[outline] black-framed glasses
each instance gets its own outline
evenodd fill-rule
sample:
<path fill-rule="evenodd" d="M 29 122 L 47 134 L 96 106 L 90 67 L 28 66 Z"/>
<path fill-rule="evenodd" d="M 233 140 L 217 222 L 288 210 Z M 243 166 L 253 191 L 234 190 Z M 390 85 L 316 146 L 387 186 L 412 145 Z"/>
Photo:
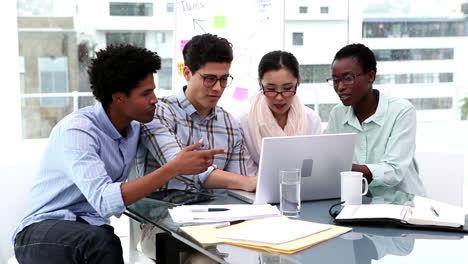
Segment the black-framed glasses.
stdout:
<path fill-rule="evenodd" d="M 349 73 L 340 78 L 336 77 L 334 77 L 326 79 L 327 83 L 332 86 L 338 86 L 340 81 L 344 83 L 342 84 L 348 85 L 353 84 L 356 78 L 365 74 L 364 72 L 363 72 L 359 74 L 355 74 Z"/>
<path fill-rule="evenodd" d="M 264 95 L 268 97 L 275 97 L 279 94 L 283 96 L 284 97 L 291 97 L 295 95 L 297 90 L 297 83 L 294 87 L 294 90 L 285 90 L 281 91 L 273 90 L 266 90 L 262 83 L 261 86 Z"/>
<path fill-rule="evenodd" d="M 225 88 L 231 84 L 233 79 L 234 78 L 230 75 L 221 76 L 219 79 L 216 75 L 205 75 L 198 72 L 198 73 L 203 79 L 203 83 L 205 87 L 210 88 L 212 88 L 219 80 L 221 88 Z"/>

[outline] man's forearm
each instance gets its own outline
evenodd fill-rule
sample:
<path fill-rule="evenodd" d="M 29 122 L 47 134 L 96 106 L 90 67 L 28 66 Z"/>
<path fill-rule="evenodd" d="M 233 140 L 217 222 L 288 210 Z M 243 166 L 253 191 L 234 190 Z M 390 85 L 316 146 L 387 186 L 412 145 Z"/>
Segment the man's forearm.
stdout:
<path fill-rule="evenodd" d="M 128 182 L 124 182 L 121 186 L 122 197 L 125 205 L 127 206 L 137 201 L 165 184 L 177 175 L 177 171 L 171 163 L 169 163 L 143 177 Z"/>
<path fill-rule="evenodd" d="M 215 169 L 207 178 L 202 185 L 204 188 L 208 188 L 215 189 L 213 188 L 232 189 L 238 189 L 248 191 L 254 191 L 256 187 L 256 177 L 246 176 L 218 169 Z"/>

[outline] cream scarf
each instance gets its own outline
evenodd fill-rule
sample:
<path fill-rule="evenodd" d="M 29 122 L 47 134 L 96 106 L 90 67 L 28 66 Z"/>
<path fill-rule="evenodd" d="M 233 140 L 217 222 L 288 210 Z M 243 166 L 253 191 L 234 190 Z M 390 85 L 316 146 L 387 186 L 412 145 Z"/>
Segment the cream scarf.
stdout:
<path fill-rule="evenodd" d="M 288 118 L 284 130 L 281 128 L 272 113 L 267 104 L 266 98 L 261 91 L 260 91 L 254 99 L 248 116 L 249 132 L 251 138 L 254 145 L 254 149 L 256 152 L 254 156 L 259 157 L 263 137 L 293 136 L 305 135 L 306 131 L 304 107 L 297 95 L 293 96 L 292 103 L 288 112 Z"/>

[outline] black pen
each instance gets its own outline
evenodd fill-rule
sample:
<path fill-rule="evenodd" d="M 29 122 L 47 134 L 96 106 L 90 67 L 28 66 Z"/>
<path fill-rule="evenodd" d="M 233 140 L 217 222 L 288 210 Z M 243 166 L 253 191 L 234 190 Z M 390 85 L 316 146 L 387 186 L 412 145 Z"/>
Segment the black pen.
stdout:
<path fill-rule="evenodd" d="M 215 208 L 195 208 L 190 210 L 193 212 L 216 212 L 227 211 L 230 209 L 226 208 L 219 208 L 213 207 Z"/>
<path fill-rule="evenodd" d="M 433 206 L 431 206 L 431 209 L 436 216 L 439 217 L 439 214 Z"/>

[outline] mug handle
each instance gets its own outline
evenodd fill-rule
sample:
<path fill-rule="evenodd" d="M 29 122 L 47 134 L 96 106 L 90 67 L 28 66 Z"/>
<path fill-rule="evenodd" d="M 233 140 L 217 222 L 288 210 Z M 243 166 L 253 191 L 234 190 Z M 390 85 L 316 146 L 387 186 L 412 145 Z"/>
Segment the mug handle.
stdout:
<path fill-rule="evenodd" d="M 367 194 L 368 190 L 368 182 L 366 178 L 362 177 L 362 181 L 363 180 L 365 184 L 364 183 L 365 188 L 363 189 L 366 189 L 362 192 L 362 196 L 363 195 Z"/>

